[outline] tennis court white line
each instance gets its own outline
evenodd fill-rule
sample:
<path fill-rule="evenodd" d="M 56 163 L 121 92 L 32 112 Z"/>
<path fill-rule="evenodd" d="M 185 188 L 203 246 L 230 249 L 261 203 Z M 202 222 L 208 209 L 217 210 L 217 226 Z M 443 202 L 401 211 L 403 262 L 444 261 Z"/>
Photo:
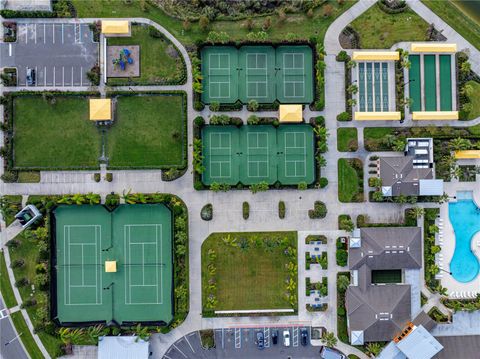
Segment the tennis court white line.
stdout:
<path fill-rule="evenodd" d="M 102 279 L 100 274 L 100 288 L 98 285 L 98 260 L 101 254 L 97 248 L 101 248 L 101 225 L 64 225 L 64 253 L 65 271 L 68 271 L 68 282 L 67 279 L 67 274 L 64 272 L 64 306 L 103 305 L 103 293 L 100 291 L 100 303 L 98 300 L 98 293 L 101 287 Z M 85 285 L 84 260 L 84 246 L 95 246 L 95 285 Z M 81 258 L 81 265 L 82 285 L 71 285 L 71 247 L 80 246 L 82 251 Z M 95 235 L 95 243 L 71 243 L 71 228 L 80 228 L 85 226 L 86 228 L 93 227 Z M 71 288 L 96 288 L 95 295 L 95 303 L 71 303 Z M 68 265 L 66 262 L 67 255 L 66 251 L 68 245 Z M 68 287 L 68 297 L 67 294 L 67 285 Z M 98 245 L 99 240 L 100 244 Z"/>
<path fill-rule="evenodd" d="M 263 53 L 247 53 L 245 59 L 245 64 L 246 74 L 245 78 L 246 82 L 246 89 L 247 97 L 262 98 L 269 98 L 268 91 L 268 59 L 267 54 Z M 265 95 L 260 97 L 259 93 L 259 87 L 258 89 L 259 84 L 265 84 Z M 248 67 L 249 58 L 255 56 L 255 61 L 256 67 Z M 264 80 L 254 81 L 249 80 L 249 76 L 264 76 Z M 258 61 L 259 57 L 263 57 L 265 60 L 265 67 L 258 67 Z M 251 94 L 249 87 L 250 84 L 255 84 L 255 95 Z M 264 73 L 256 74 L 251 74 L 248 72 L 254 70 L 264 70 Z"/>
<path fill-rule="evenodd" d="M 210 178 L 231 178 L 232 163 L 231 162 L 232 150 L 231 132 L 210 132 L 209 135 L 209 158 Z M 228 150 L 228 154 L 222 155 L 223 156 L 228 156 L 230 157 L 228 161 L 222 160 L 211 160 L 215 155 L 212 154 L 212 150 Z M 222 135 L 227 135 L 228 139 L 229 147 L 216 147 L 212 146 L 213 135 L 216 135 L 219 139 L 220 145 L 223 145 L 222 140 Z M 212 169 L 212 164 L 219 164 L 220 172 L 218 176 L 214 176 L 211 171 Z M 223 164 L 228 164 L 228 175 L 222 175 Z"/>
<path fill-rule="evenodd" d="M 131 268 L 127 265 L 126 268 L 129 274 L 129 282 L 127 284 L 125 275 L 125 305 L 142 305 L 147 304 L 154 305 L 163 304 L 163 298 L 159 303 L 158 298 L 158 291 L 160 290 L 163 295 L 163 285 L 162 278 L 163 270 L 159 264 L 158 266 L 158 254 L 159 238 L 162 242 L 162 232 L 163 224 L 129 224 L 124 226 L 124 237 L 125 263 L 127 264 L 131 264 L 131 247 L 137 245 L 142 247 L 142 284 L 132 284 L 131 275 Z M 155 245 L 156 271 L 155 270 L 157 284 L 145 284 L 145 245 Z M 132 287 L 157 287 L 156 293 L 157 301 L 155 302 L 132 302 Z M 155 241 L 149 242 L 141 241 L 143 242 L 131 242 L 131 227 L 155 227 Z M 126 260 L 127 252 L 127 239 L 128 241 L 128 253 L 129 261 Z M 162 272 L 159 276 L 159 267 Z M 160 226 L 160 239 L 158 229 Z M 162 247 L 160 242 L 160 251 L 162 251 Z M 128 227 L 128 239 L 126 235 Z M 160 275 L 160 287 L 158 279 Z M 162 253 L 159 257 L 163 258 Z M 127 294 L 127 285 L 128 287 L 128 297 Z"/>
<path fill-rule="evenodd" d="M 231 81 L 212 81 L 211 76 L 226 76 L 231 77 L 231 73 L 230 54 L 217 53 L 211 54 L 210 52 L 208 63 L 208 90 L 209 97 L 213 99 L 217 99 L 230 98 L 231 94 L 230 95 L 231 89 Z M 220 57 L 225 57 L 228 59 L 228 63 L 227 67 L 211 67 L 212 61 L 212 57 L 215 56 L 218 60 L 218 64 L 220 64 Z M 228 84 L 228 95 L 222 94 L 221 87 L 222 84 Z M 212 89 L 212 85 L 218 85 L 218 96 L 213 96 L 212 94 L 213 90 Z M 211 70 L 224 70 L 222 71 L 228 70 L 228 74 L 213 74 Z"/>
<path fill-rule="evenodd" d="M 305 96 L 305 89 L 306 85 L 305 80 L 305 68 L 304 66 L 305 62 L 303 53 L 283 53 L 283 62 L 284 66 L 283 70 L 283 90 L 285 98 L 296 98 Z M 289 55 L 293 57 L 293 64 L 295 64 L 295 55 L 301 55 L 302 63 L 302 67 L 285 67 L 286 59 L 286 55 Z M 287 88 L 287 84 L 293 85 L 293 89 L 294 95 L 286 95 Z M 301 76 L 304 78 L 302 81 L 294 80 L 287 80 L 286 77 L 289 76 Z M 302 70 L 301 75 L 291 74 L 285 73 L 289 70 Z M 295 84 L 302 84 L 301 90 L 301 94 L 297 95 Z"/>
<path fill-rule="evenodd" d="M 285 162 L 284 166 L 285 170 L 285 177 L 289 178 L 304 177 L 306 176 L 306 136 L 304 132 L 291 131 L 293 132 L 284 132 L 285 154 Z M 303 149 L 304 154 L 303 152 L 304 160 L 287 160 L 287 155 L 289 155 L 288 149 Z M 295 170 L 295 175 L 288 175 L 287 164 L 292 164 L 293 162 Z M 287 146 L 287 135 L 293 135 L 295 146 Z M 296 135 L 300 135 L 299 134 L 303 135 L 303 140 L 304 146 L 297 146 L 297 139 Z M 303 164 L 304 168 L 303 174 L 297 174 L 297 163 Z"/>
<path fill-rule="evenodd" d="M 247 178 L 258 178 L 269 177 L 269 151 L 268 153 L 269 145 L 269 138 L 268 133 L 264 132 L 255 132 L 251 133 L 247 133 Z M 266 154 L 256 155 L 252 155 L 249 150 L 266 150 L 267 152 Z M 266 147 L 258 147 L 260 137 L 266 138 Z M 256 171 L 257 175 L 250 175 L 250 165 L 256 164 Z M 266 156 L 266 160 L 251 160 L 249 156 Z M 256 135 L 256 147 L 250 146 L 250 139 L 254 136 L 252 135 Z M 260 169 L 262 165 L 266 167 L 267 174 L 264 176 L 260 175 Z"/>

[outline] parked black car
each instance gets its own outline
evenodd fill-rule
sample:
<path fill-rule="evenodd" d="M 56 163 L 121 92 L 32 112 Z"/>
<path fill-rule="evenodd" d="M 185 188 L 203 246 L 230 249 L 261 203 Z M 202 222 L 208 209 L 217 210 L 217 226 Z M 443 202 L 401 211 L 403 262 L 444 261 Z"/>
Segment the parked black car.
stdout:
<path fill-rule="evenodd" d="M 31 86 L 34 85 L 35 85 L 35 70 L 32 68 L 27 68 L 27 72 L 26 77 L 27 85 Z"/>
<path fill-rule="evenodd" d="M 308 342 L 308 333 L 306 329 L 302 329 L 301 332 L 301 342 L 302 346 L 306 346 Z"/>
<path fill-rule="evenodd" d="M 271 337 L 272 338 L 272 342 L 275 346 L 278 342 L 278 330 L 273 330 Z"/>

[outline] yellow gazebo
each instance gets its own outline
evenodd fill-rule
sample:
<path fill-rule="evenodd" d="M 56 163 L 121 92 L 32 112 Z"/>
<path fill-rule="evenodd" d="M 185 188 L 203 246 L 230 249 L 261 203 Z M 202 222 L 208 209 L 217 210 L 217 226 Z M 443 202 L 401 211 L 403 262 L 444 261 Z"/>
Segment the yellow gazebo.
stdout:
<path fill-rule="evenodd" d="M 303 114 L 302 105 L 280 105 L 279 108 L 279 120 L 281 123 L 284 122 L 302 122 L 303 120 Z"/>
<path fill-rule="evenodd" d="M 111 99 L 89 99 L 89 117 L 91 121 L 108 121 L 112 120 L 112 106 Z"/>
<path fill-rule="evenodd" d="M 102 20 L 101 25 L 101 32 L 106 36 L 130 36 L 130 22 L 127 20 Z"/>
<path fill-rule="evenodd" d="M 115 261 L 105 261 L 105 272 L 109 273 L 113 273 L 117 272 L 117 262 Z"/>

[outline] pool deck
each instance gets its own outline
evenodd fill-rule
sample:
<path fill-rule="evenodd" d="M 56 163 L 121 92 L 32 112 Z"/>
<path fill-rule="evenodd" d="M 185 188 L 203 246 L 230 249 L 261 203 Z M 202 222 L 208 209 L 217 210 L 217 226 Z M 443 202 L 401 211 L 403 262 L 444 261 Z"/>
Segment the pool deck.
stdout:
<path fill-rule="evenodd" d="M 449 208 L 448 203 L 440 205 L 440 219 L 436 222 L 440 228 L 440 232 L 436 237 L 436 242 L 438 245 L 439 235 L 443 234 L 443 242 L 440 253 L 435 256 L 439 259 L 439 254 L 443 255 L 443 269 L 449 272 L 449 266 L 455 250 L 455 236 L 452 224 L 449 219 Z M 442 271 L 436 276 L 441 275 L 440 281 L 442 286 L 448 289 L 448 296 L 452 298 L 458 298 L 463 297 L 468 298 L 474 297 L 480 290 L 480 273 L 473 281 L 466 283 L 461 283 L 455 280 L 452 276 Z M 473 191 L 475 203 L 480 204 L 480 182 L 463 182 L 453 181 L 445 185 L 445 190 L 451 197 L 456 196 L 456 191 Z M 472 250 L 480 260 L 480 248 L 477 244 L 480 239 L 480 231 L 472 238 Z M 456 200 L 450 200 L 451 202 Z"/>

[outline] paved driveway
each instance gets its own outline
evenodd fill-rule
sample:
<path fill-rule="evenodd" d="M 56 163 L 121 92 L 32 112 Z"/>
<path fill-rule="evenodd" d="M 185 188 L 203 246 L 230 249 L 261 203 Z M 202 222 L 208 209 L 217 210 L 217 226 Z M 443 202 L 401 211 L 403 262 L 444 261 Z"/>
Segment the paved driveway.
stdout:
<path fill-rule="evenodd" d="M 0 318 L 0 358 L 7 359 L 29 359 L 18 339 L 12 340 L 17 336 L 12 325 L 9 318 L 3 316 L 6 315 L 2 311 L 5 307 L 3 302 L 1 298 L 0 299 Z M 9 343 L 8 346 L 4 344 Z"/>
<path fill-rule="evenodd" d="M 233 358 L 242 358 L 257 359 L 271 358 L 310 359 L 319 356 L 320 347 L 316 346 L 311 346 L 309 340 L 307 346 L 302 346 L 300 342 L 300 331 L 303 327 L 262 328 L 224 328 L 215 330 L 215 348 L 209 350 L 203 349 L 201 345 L 199 331 L 193 332 L 183 337 L 170 347 L 163 357 L 163 359 L 188 359 L 213 358 L 217 359 L 222 358 L 228 359 Z M 257 347 L 255 338 L 258 331 L 263 331 L 265 340 L 265 349 L 259 350 Z M 282 331 L 288 329 L 290 333 L 291 343 L 290 347 L 283 346 L 283 340 Z M 271 339 L 271 334 L 275 330 L 279 331 L 278 343 L 274 345 Z M 305 327 L 309 333 L 311 328 Z"/>
<path fill-rule="evenodd" d="M 98 62 L 99 54 L 99 44 L 93 41 L 93 35 L 87 24 L 44 23 L 18 24 L 17 37 L 17 43 L 2 43 L 0 49 L 0 62 L 3 67 L 16 67 L 18 75 L 18 86 L 26 86 L 26 73 L 27 67 L 34 68 L 36 72 L 36 86 L 88 86 L 90 83 L 85 74 Z"/>

